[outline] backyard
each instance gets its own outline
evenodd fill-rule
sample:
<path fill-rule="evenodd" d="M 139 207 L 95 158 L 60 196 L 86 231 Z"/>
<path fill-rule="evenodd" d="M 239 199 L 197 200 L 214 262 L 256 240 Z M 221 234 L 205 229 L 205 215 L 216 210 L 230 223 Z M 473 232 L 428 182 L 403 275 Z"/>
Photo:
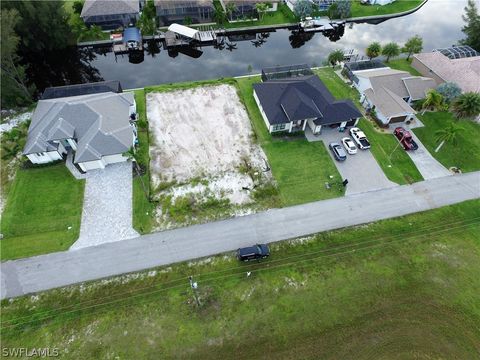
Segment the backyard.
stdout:
<path fill-rule="evenodd" d="M 480 125 L 472 121 L 466 120 L 457 121 L 450 112 L 426 112 L 424 115 L 418 114 L 419 119 L 424 123 L 425 127 L 413 129 L 414 132 L 433 156 L 443 165 L 447 168 L 456 167 L 465 172 L 477 171 L 480 170 Z M 456 143 L 446 142 L 438 152 L 434 152 L 438 145 L 436 138 L 437 131 L 446 127 L 452 123 L 458 124 L 465 129 L 457 135 Z"/>
<path fill-rule="evenodd" d="M 411 75 L 416 76 L 422 76 L 416 69 L 411 66 L 412 59 L 407 60 L 406 58 L 401 58 L 397 59 L 391 59 L 386 65 L 394 69 L 409 72 Z"/>
<path fill-rule="evenodd" d="M 84 180 L 76 180 L 62 162 L 54 165 L 25 169 L 19 169 L 9 191 L 5 208 L 2 214 L 1 232 L 4 237 L 0 243 L 2 260 L 24 257 L 68 249 L 78 237 L 79 233 L 83 200 Z"/>
<path fill-rule="evenodd" d="M 389 4 L 381 6 L 377 5 L 367 5 L 361 4 L 360 0 L 353 0 L 351 7 L 351 17 L 376 16 L 381 15 L 398 13 L 414 9 L 421 4 L 425 0 L 397 0 Z"/>
<path fill-rule="evenodd" d="M 480 351 L 480 298 L 480 244 L 478 239 L 480 208 L 480 201 L 476 200 L 425 212 L 270 245 L 273 256 L 266 262 L 239 264 L 231 253 L 52 291 L 2 302 L 2 347 L 57 348 L 62 358 L 156 358 L 160 352 L 163 358 L 191 358 L 228 359 L 274 358 L 279 359 L 369 359 L 373 358 L 476 359 Z M 188 281 L 191 274 L 197 282 L 200 307 L 196 306 Z"/>

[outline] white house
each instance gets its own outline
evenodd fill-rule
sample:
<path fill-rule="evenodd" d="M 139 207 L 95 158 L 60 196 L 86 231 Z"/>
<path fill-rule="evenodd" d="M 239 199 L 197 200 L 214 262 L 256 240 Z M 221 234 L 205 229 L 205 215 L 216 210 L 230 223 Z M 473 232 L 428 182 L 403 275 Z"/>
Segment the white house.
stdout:
<path fill-rule="evenodd" d="M 28 132 L 28 138 L 23 153 L 32 163 L 43 164 L 62 159 L 70 150 L 73 154 L 73 163 L 77 165 L 84 171 L 102 168 L 109 164 L 128 160 L 123 154 L 129 150 L 134 145 L 136 138 L 136 128 L 131 119 L 136 112 L 136 104 L 132 93 L 123 93 L 105 92 L 102 93 L 40 100 L 34 113 Z"/>
<path fill-rule="evenodd" d="M 424 77 L 414 76 L 407 72 L 386 68 L 376 68 L 365 70 L 353 71 L 352 81 L 354 85 L 361 94 L 360 101 L 365 108 L 375 110 L 377 117 L 382 123 L 386 125 L 393 122 L 399 122 L 408 121 L 414 119 L 416 112 L 411 106 L 412 102 L 424 98 L 428 90 L 435 88 L 436 85 L 433 79 Z"/>

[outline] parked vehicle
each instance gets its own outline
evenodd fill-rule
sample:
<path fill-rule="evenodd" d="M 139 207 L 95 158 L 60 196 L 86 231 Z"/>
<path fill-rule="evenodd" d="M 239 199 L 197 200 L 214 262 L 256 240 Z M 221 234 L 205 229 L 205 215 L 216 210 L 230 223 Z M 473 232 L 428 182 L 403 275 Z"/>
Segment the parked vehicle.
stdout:
<path fill-rule="evenodd" d="M 241 261 L 246 261 L 262 259 L 267 258 L 270 254 L 269 247 L 265 244 L 256 244 L 256 245 L 249 247 L 241 248 L 237 250 L 237 259 Z"/>
<path fill-rule="evenodd" d="M 365 149 L 369 149 L 371 146 L 366 136 L 361 129 L 357 128 L 358 127 L 354 127 L 349 130 L 351 136 L 360 149 L 365 150 Z"/>
<path fill-rule="evenodd" d="M 333 154 L 336 160 L 341 161 L 345 161 L 347 156 L 345 151 L 341 146 L 340 144 L 334 142 L 329 144 L 329 147 Z"/>
<path fill-rule="evenodd" d="M 352 140 L 348 137 L 344 137 L 341 141 L 348 154 L 356 154 L 357 152 L 357 148 Z"/>
<path fill-rule="evenodd" d="M 395 136 L 399 141 L 405 150 L 411 150 L 413 151 L 418 149 L 418 145 L 417 144 L 413 139 L 411 133 L 404 128 L 402 127 L 396 127 L 394 131 Z"/>

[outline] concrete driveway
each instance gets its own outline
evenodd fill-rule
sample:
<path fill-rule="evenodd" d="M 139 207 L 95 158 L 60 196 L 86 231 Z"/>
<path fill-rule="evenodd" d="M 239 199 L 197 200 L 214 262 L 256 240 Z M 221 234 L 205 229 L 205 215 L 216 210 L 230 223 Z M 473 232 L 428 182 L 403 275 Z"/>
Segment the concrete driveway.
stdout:
<path fill-rule="evenodd" d="M 418 149 L 415 151 L 407 151 L 407 153 L 415 164 L 417 168 L 425 180 L 446 176 L 452 175 L 452 173 L 436 160 L 425 147 L 414 133 L 410 131 L 415 141 L 418 145 Z"/>
<path fill-rule="evenodd" d="M 371 150 L 358 150 L 357 154 L 351 155 L 347 154 L 347 160 L 342 162 L 337 161 L 328 147 L 328 143 L 337 142 L 341 144 L 341 138 L 349 136 L 347 132 L 341 133 L 336 129 L 322 128 L 322 133 L 319 137 L 324 142 L 329 154 L 332 158 L 343 179 L 348 179 L 349 183 L 347 185 L 346 194 L 348 195 L 393 187 L 398 185 L 387 178 L 370 151 Z"/>

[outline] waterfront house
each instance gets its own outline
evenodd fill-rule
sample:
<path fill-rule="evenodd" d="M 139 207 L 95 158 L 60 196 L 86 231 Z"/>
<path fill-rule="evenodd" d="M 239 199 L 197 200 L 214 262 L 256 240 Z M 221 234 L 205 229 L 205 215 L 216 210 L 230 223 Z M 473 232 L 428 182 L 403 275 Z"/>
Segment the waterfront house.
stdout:
<path fill-rule="evenodd" d="M 270 12 L 277 11 L 278 7 L 279 0 L 270 1 L 266 1 L 242 0 L 220 0 L 220 3 L 224 11 L 226 11 L 229 19 L 234 20 L 240 20 L 246 18 L 258 18 L 258 14 L 256 8 L 256 4 L 264 2 L 271 6 L 269 8 L 267 11 Z M 235 5 L 233 6 L 234 10 L 232 14 L 228 14 L 228 9 L 231 4 Z"/>
<path fill-rule="evenodd" d="M 154 0 L 156 11 L 160 26 L 167 26 L 173 23 L 186 24 L 186 25 L 190 24 L 214 22 L 213 18 L 214 10 L 213 0 Z"/>
<path fill-rule="evenodd" d="M 254 84 L 254 97 L 267 127 L 270 133 L 279 132 L 286 132 L 305 131 L 308 125 L 313 134 L 320 134 L 323 126 L 337 127 L 343 129 L 348 126 L 355 126 L 362 115 L 351 100 L 336 100 L 323 83 L 318 76 L 312 74 L 287 77 L 273 78 L 263 77 L 263 83 Z"/>
<path fill-rule="evenodd" d="M 408 72 L 396 70 L 389 68 L 378 68 L 374 69 L 352 71 L 353 75 L 352 79 L 354 85 L 360 93 L 360 102 L 367 110 L 375 110 L 376 116 L 385 126 L 390 123 L 414 120 L 416 112 L 411 106 L 412 102 L 422 99 L 425 97 L 428 90 L 435 88 L 436 85 L 433 79 L 425 77 L 413 76 Z"/>
<path fill-rule="evenodd" d="M 106 30 L 111 30 L 126 27 L 131 23 L 135 23 L 139 16 L 140 8 L 140 0 L 86 0 L 82 8 L 81 17 L 87 26 L 97 25 Z"/>
<path fill-rule="evenodd" d="M 414 54 L 412 61 L 412 66 L 423 75 L 431 77 L 436 81 L 437 85 L 446 82 L 454 82 L 461 88 L 463 92 L 480 92 L 480 54 L 468 46 L 461 46 L 443 49 L 437 49 L 432 52 L 426 53 Z"/>
<path fill-rule="evenodd" d="M 105 168 L 108 164 L 122 162 L 128 160 L 124 154 L 133 146 L 136 140 L 136 129 L 132 119 L 135 119 L 136 104 L 132 93 L 120 93 L 109 91 L 77 95 L 80 87 L 73 87 L 74 96 L 58 97 L 51 97 L 47 94 L 67 94 L 70 89 L 46 90 L 47 96 L 40 100 L 33 114 L 31 123 L 28 132 L 28 137 L 23 153 L 33 164 L 42 164 L 63 159 L 68 154 L 67 159 L 83 171 Z"/>

